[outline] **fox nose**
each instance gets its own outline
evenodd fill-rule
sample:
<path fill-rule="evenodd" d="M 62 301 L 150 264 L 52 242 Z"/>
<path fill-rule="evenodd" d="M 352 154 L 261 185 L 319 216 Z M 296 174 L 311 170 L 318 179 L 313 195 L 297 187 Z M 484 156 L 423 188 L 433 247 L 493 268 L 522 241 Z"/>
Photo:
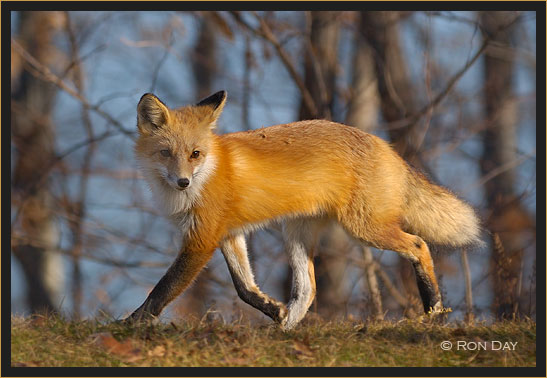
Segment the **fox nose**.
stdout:
<path fill-rule="evenodd" d="M 185 178 L 181 178 L 177 180 L 177 183 L 180 188 L 186 188 L 189 184 L 190 183 L 189 179 Z"/>

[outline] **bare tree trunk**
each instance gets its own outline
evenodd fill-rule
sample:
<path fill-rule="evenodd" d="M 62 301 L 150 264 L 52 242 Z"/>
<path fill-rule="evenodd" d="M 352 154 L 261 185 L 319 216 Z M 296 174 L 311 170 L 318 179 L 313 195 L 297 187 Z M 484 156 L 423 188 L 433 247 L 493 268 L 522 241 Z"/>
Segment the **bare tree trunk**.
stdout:
<path fill-rule="evenodd" d="M 307 108 L 302 104 L 300 108 L 300 119 L 308 119 L 319 118 L 332 119 L 332 109 L 335 90 L 335 82 L 338 59 L 337 55 L 340 23 L 339 18 L 339 12 L 323 11 L 313 11 L 309 13 L 309 35 L 310 39 L 305 58 L 305 84 L 312 96 L 317 109 L 317 114 L 311 114 Z"/>
<path fill-rule="evenodd" d="M 217 66 L 216 63 L 216 31 L 213 21 L 204 13 L 200 19 L 200 24 L 199 35 L 194 50 L 194 58 L 192 62 L 192 67 L 195 79 L 195 89 L 198 98 L 203 98 L 211 94 L 212 85 Z"/>
<path fill-rule="evenodd" d="M 243 81 L 242 111 L 242 122 L 245 130 L 251 130 L 250 119 L 250 106 L 251 90 L 250 77 L 253 65 L 253 60 L 251 48 L 251 39 L 246 35 L 245 44 L 245 54 L 244 52 L 245 69 Z"/>
<path fill-rule="evenodd" d="M 201 99 L 210 95 L 213 91 L 212 87 L 217 65 L 216 42 L 216 32 L 214 21 L 204 12 L 200 18 L 200 24 L 199 35 L 194 50 L 194 58 L 192 62 L 192 66 L 195 80 L 195 89 L 197 97 Z M 210 299 L 211 281 L 208 277 L 211 273 L 205 268 L 197 278 L 195 282 L 184 294 L 177 302 L 176 312 L 182 315 L 193 314 L 201 317 L 208 309 L 208 300 Z"/>
<path fill-rule="evenodd" d="M 379 11 L 369 12 L 364 10 L 361 14 L 361 21 L 360 30 L 365 39 L 372 48 L 377 86 L 380 99 L 380 107 L 385 122 L 390 123 L 404 118 L 416 112 L 417 108 L 412 84 L 410 80 L 399 37 L 398 21 L 407 14 L 394 11 Z M 423 168 L 417 156 L 417 143 L 419 139 L 418 131 L 415 124 L 405 128 L 387 129 L 396 151 L 407 161 L 419 168 Z M 405 290 L 414 297 L 419 298 L 419 294 L 415 283 L 413 269 L 407 260 L 399 258 L 399 269 Z M 420 301 L 408 301 L 408 303 L 418 302 Z M 415 312 L 411 309 L 407 309 L 411 313 Z"/>
<path fill-rule="evenodd" d="M 355 38 L 355 52 L 353 58 L 351 95 L 345 122 L 350 126 L 354 126 L 366 132 L 371 132 L 377 127 L 378 122 L 380 102 L 373 56 L 373 51 L 360 32 L 357 32 Z"/>
<path fill-rule="evenodd" d="M 317 113 L 312 115 L 304 103 L 300 105 L 299 119 L 312 119 L 317 118 L 332 119 L 332 112 L 334 97 L 336 91 L 335 82 L 338 59 L 337 55 L 340 23 L 339 19 L 340 13 L 328 11 L 314 11 L 306 13 L 307 31 L 309 35 L 309 44 L 307 45 L 304 63 L 305 73 L 305 85 L 313 99 Z M 315 309 L 323 315 L 329 317 L 339 313 L 345 306 L 348 295 L 342 284 L 346 266 L 346 260 L 337 258 L 336 255 L 348 253 L 350 247 L 347 237 L 339 225 L 334 225 L 325 230 L 318 245 L 315 261 L 315 268 L 317 291 Z M 290 285 L 290 273 L 285 285 Z"/>
<path fill-rule="evenodd" d="M 523 208 L 515 191 L 515 170 L 509 169 L 502 172 L 485 183 L 486 194 L 490 212 L 487 222 L 490 229 L 499 236 L 499 240 L 494 240 L 499 247 L 492 250 L 491 264 L 494 296 L 493 311 L 500 318 L 513 316 L 517 309 L 520 295 L 517 291 L 522 262 L 522 255 L 526 240 L 526 232 L 535 229 L 534 221 Z M 484 106 L 487 119 L 487 127 L 483 134 L 483 154 L 481 160 L 481 170 L 484 175 L 517 159 L 516 138 L 517 105 L 513 92 L 513 80 L 514 62 L 512 49 L 507 49 L 507 55 L 501 58 L 492 53 L 487 48 L 484 66 L 485 83 L 484 94 Z M 481 12 L 480 21 L 485 38 L 490 38 L 493 44 L 510 46 L 517 23 L 513 21 L 517 18 L 516 12 Z"/>
<path fill-rule="evenodd" d="M 355 53 L 353 59 L 353 63 L 351 97 L 345 123 L 351 126 L 354 126 L 366 132 L 372 132 L 377 125 L 379 109 L 379 99 L 377 87 L 377 82 L 374 67 L 374 62 L 371 48 L 361 35 L 361 33 L 356 33 L 355 46 Z M 364 272 L 371 299 L 373 317 L 378 320 L 383 319 L 384 314 L 381 293 L 376 272 L 376 268 L 381 269 L 374 261 L 374 257 L 369 247 L 362 247 L 365 266 Z"/>
<path fill-rule="evenodd" d="M 337 224 L 333 224 L 325 230 L 318 245 L 315 262 L 315 268 L 317 291 L 316 299 L 317 303 L 316 308 L 318 313 L 328 318 L 344 313 L 349 299 L 350 294 L 344 284 L 348 265 L 345 257 L 350 253 L 352 246 L 344 230 Z"/>
<path fill-rule="evenodd" d="M 361 15 L 361 30 L 366 39 L 373 49 L 378 89 L 383 117 L 386 122 L 390 123 L 406 117 L 416 112 L 417 107 L 413 87 L 407 69 L 407 64 L 401 46 L 398 22 L 407 15 L 401 12 L 393 11 L 379 11 L 371 12 L 363 11 Z M 416 141 L 418 136 L 415 124 L 408 127 L 387 129 L 398 153 L 413 164 L 416 164 Z"/>
<path fill-rule="evenodd" d="M 374 258 L 371 249 L 368 247 L 362 247 L 364 261 L 366 265 L 365 271 L 365 275 L 369 291 L 371 298 L 371 302 L 373 311 L 373 315 L 374 319 L 379 320 L 383 319 L 384 315 L 381 292 L 379 287 L 378 280 L 376 273 L 376 267 L 374 263 Z"/>
<path fill-rule="evenodd" d="M 54 128 L 50 121 L 51 112 L 55 99 L 56 90 L 52 84 L 36 78 L 25 68 L 20 71 L 21 75 L 15 83 L 12 94 L 12 141 L 15 151 L 16 162 L 12 178 L 12 187 L 13 191 L 12 204 L 18 215 L 12 229 L 20 232 L 25 241 L 13 243 L 13 252 L 21 264 L 27 284 L 27 300 L 29 308 L 32 313 L 57 310 L 60 300 L 60 293 L 63 282 L 62 264 L 59 256 L 55 251 L 59 236 L 53 212 L 53 200 L 47 181 L 38 186 L 36 180 L 54 158 Z M 32 56 L 45 65 L 50 66 L 51 50 L 51 42 L 56 29 L 59 25 L 59 15 L 55 12 L 21 12 L 17 40 Z"/>
<path fill-rule="evenodd" d="M 461 254 L 462 272 L 463 270 L 465 281 L 465 301 L 466 305 L 465 322 L 472 322 L 474 319 L 473 307 L 472 286 L 471 276 L 470 271 L 467 254 L 467 251 L 464 249 Z"/>

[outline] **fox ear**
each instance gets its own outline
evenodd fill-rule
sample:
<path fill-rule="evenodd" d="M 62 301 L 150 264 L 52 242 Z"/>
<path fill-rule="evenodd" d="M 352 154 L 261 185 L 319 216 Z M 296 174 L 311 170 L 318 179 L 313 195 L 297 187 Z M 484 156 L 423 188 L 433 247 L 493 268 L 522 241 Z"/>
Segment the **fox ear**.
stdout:
<path fill-rule="evenodd" d="M 218 92 L 202 100 L 196 104 L 196 106 L 202 108 L 206 116 L 206 120 L 212 128 L 216 125 L 216 122 L 222 112 L 224 106 L 227 98 L 227 92 L 223 90 Z"/>
<path fill-rule="evenodd" d="M 137 107 L 137 125 L 140 132 L 149 133 L 163 126 L 169 120 L 169 111 L 166 105 L 156 96 L 150 93 L 146 93 L 141 98 Z"/>

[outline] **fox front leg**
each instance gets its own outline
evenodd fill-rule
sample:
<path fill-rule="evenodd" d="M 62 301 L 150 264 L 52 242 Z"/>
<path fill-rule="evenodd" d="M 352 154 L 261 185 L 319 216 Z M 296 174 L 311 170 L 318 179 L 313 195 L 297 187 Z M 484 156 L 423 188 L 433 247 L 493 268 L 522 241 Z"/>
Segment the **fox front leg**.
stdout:
<path fill-rule="evenodd" d="M 243 233 L 235 236 L 229 237 L 222 241 L 220 247 L 228 266 L 234 285 L 239 296 L 243 301 L 256 308 L 271 318 L 278 323 L 282 323 L 287 315 L 287 311 L 286 306 L 282 303 L 273 299 L 260 291 L 254 280 L 247 253 L 245 239 Z"/>
<path fill-rule="evenodd" d="M 214 249 L 206 252 L 183 249 L 179 254 L 176 259 L 148 296 L 143 304 L 128 317 L 125 321 L 138 321 L 152 319 L 158 316 L 165 307 L 174 299 L 184 291 L 189 285 L 213 255 Z"/>

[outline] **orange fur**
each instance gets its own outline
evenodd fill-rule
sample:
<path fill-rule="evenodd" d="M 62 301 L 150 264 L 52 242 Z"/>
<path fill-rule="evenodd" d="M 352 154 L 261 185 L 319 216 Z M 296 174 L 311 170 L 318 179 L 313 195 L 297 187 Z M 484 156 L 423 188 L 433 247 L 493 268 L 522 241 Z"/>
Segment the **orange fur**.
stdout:
<path fill-rule="evenodd" d="M 239 294 L 245 300 L 290 328 L 304 315 L 300 306 L 310 306 L 315 292 L 313 254 L 301 256 L 302 243 L 292 239 L 293 269 L 306 271 L 296 284 L 304 286 L 308 297 L 301 305 L 296 292 L 292 305 L 296 314 L 291 318 L 291 303 L 287 312 L 283 306 L 255 288 L 243 245 L 235 240 L 239 235 L 274 220 L 324 218 L 336 220 L 357 240 L 375 247 L 399 252 L 414 263 L 425 309 L 440 306 L 440 297 L 429 250 L 422 238 L 436 243 L 457 246 L 478 240 L 478 222 L 471 208 L 444 189 L 432 184 L 408 166 L 385 141 L 352 127 L 323 120 L 304 121 L 223 135 L 215 135 L 212 130 L 225 102 L 226 92 L 219 92 L 197 105 L 171 110 L 151 94 L 144 95 L 138 107 L 139 138 L 136 145 L 136 153 L 156 198 L 184 231 L 186 237 L 180 255 L 199 254 L 195 264 L 186 263 L 181 273 L 187 277 L 194 277 L 217 246 L 222 247 Z M 150 301 L 166 305 L 168 300 L 157 293 Z M 183 284 L 172 283 L 180 293 L 191 281 L 182 278 Z M 190 183 L 186 190 L 176 186 L 180 179 L 188 179 Z M 289 321 L 285 324 L 283 319 L 287 314 Z"/>

